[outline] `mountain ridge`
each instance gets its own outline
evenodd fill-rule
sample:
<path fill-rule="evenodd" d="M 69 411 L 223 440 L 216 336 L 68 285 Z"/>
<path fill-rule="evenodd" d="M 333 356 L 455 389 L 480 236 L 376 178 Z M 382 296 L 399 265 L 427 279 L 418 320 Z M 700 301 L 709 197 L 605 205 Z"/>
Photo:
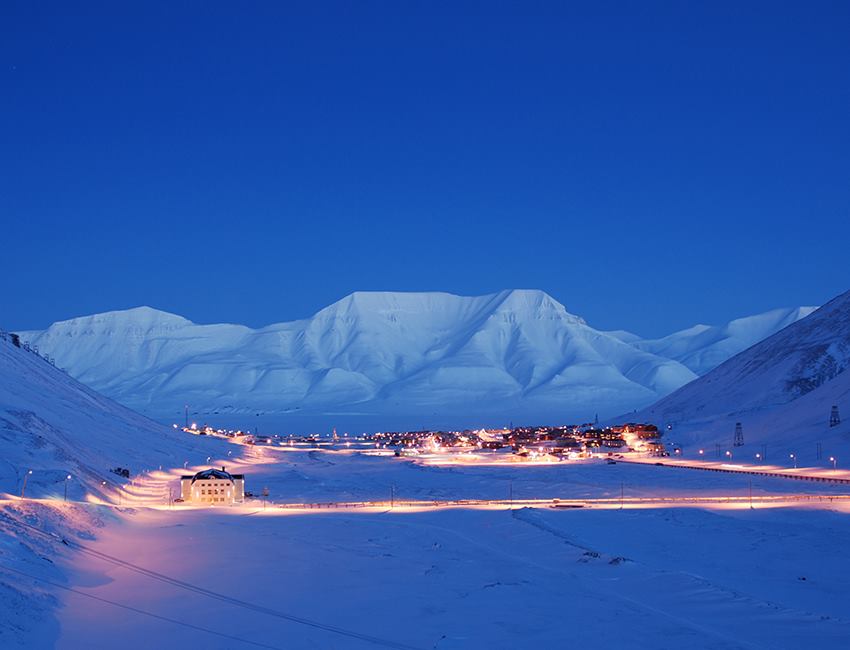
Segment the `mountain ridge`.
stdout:
<path fill-rule="evenodd" d="M 319 411 L 354 406 L 369 411 L 448 411 L 535 408 L 572 417 L 643 407 L 694 379 L 698 376 L 679 360 L 658 354 L 623 332 L 608 333 L 597 330 L 541 290 L 506 290 L 482 296 L 462 296 L 441 292 L 355 292 L 303 319 L 253 328 L 235 324 L 196 324 L 180 316 L 148 307 L 94 314 L 58 322 L 41 331 L 20 332 L 22 337 L 57 359 L 72 375 L 128 406 L 160 416 L 188 402 L 211 412 L 226 410 L 249 412 Z"/>

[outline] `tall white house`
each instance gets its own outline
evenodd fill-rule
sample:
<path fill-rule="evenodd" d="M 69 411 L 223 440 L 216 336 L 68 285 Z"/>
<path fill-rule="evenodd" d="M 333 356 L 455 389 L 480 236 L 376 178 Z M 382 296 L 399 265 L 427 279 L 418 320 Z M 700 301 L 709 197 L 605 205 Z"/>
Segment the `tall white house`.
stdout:
<path fill-rule="evenodd" d="M 185 502 L 203 503 L 213 505 L 227 505 L 244 501 L 244 475 L 227 473 L 223 466 L 221 470 L 213 469 L 204 470 L 195 474 L 181 477 L 181 496 Z"/>

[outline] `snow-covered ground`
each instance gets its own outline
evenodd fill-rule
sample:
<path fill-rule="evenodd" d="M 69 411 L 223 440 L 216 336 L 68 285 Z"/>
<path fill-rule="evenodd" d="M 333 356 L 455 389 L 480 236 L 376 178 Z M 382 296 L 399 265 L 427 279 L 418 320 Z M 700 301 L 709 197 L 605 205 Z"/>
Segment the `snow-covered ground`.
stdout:
<path fill-rule="evenodd" d="M 201 589 L 274 611 L 266 612 L 202 595 L 87 554 L 66 551 L 60 564 L 74 590 L 197 627 L 189 628 L 58 589 L 58 625 L 50 630 L 56 648 L 110 648 L 119 640 L 123 648 L 172 647 L 200 643 L 209 648 L 252 647 L 246 643 L 204 632 L 199 627 L 274 648 L 354 648 L 381 647 L 450 648 L 630 647 L 641 648 L 842 648 L 850 634 L 846 595 L 850 589 L 850 561 L 844 551 L 850 541 L 849 506 L 827 502 L 800 508 L 743 507 L 614 509 L 487 508 L 288 511 L 274 506 L 276 502 L 388 499 L 391 487 L 399 498 L 504 498 L 511 487 L 515 497 L 591 497 L 625 495 L 746 494 L 751 484 L 755 495 L 808 491 L 825 495 L 841 493 L 842 487 L 627 464 L 557 463 L 550 465 L 443 466 L 347 451 L 285 451 L 234 447 L 249 455 L 214 459 L 246 474 L 248 490 L 270 489 L 271 502 L 265 510 L 258 501 L 230 508 L 164 507 L 158 497 L 182 470 L 154 472 L 131 491 L 158 508 L 134 508 L 109 515 L 87 547 Z M 291 620 L 290 616 L 341 629 L 342 634 Z M 367 642 L 347 633 L 375 637 Z"/>
<path fill-rule="evenodd" d="M 129 469 L 134 478 L 142 470 L 179 465 L 185 458 L 197 462 L 227 445 L 219 440 L 201 441 L 151 421 L 84 386 L 37 355 L 15 346 L 8 338 L 0 337 L 0 494 L 21 495 L 47 501 L 16 502 L 5 500 L 0 507 L 0 647 L 7 647 L 20 640 L 52 631 L 51 612 L 56 603 L 55 590 L 23 578 L 9 570 L 23 571 L 61 582 L 65 577 L 54 561 L 65 548 L 56 538 L 47 538 L 23 529 L 21 523 L 35 526 L 40 530 L 91 538 L 111 515 L 95 508 L 72 503 L 86 499 L 104 499 L 127 481 L 109 470 L 119 466 Z M 23 647 L 51 647 L 25 642 Z M 66 494 L 70 504 L 64 505 Z"/>

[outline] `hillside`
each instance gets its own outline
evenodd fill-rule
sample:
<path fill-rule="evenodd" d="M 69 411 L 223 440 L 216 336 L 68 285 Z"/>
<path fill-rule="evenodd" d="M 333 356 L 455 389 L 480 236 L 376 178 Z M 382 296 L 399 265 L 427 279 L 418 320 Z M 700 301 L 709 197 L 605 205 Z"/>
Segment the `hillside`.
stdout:
<path fill-rule="evenodd" d="M 0 648 L 52 647 L 59 630 L 53 614 L 59 602 L 55 591 L 18 573 L 62 583 L 67 582 L 58 560 L 69 550 L 56 535 L 88 540 L 114 515 L 106 509 L 82 506 L 79 502 L 115 494 L 115 487 L 128 480 L 108 471 L 117 466 L 128 468 L 133 476 L 146 469 L 180 466 L 184 460 L 197 465 L 224 442 L 216 440 L 200 440 L 156 423 L 99 394 L 58 369 L 36 354 L 16 346 L 6 334 L 0 335 L 0 500 L 0 637 Z M 25 494 L 36 501 L 21 501 L 6 495 L 20 496 L 25 486 Z M 50 503 L 38 499 L 56 499 Z"/>
<path fill-rule="evenodd" d="M 758 445 L 769 444 L 784 455 L 794 453 L 802 460 L 816 460 L 816 444 L 820 442 L 825 455 L 850 451 L 850 373 L 845 372 L 850 364 L 850 291 L 839 296 L 809 315 L 733 357 L 699 379 L 687 385 L 634 416 L 638 419 L 674 424 L 674 438 L 681 442 L 731 444 L 735 421 L 743 422 L 748 455 Z M 830 428 L 828 424 L 831 405 L 838 405 L 846 420 L 839 426 Z"/>
<path fill-rule="evenodd" d="M 163 465 L 175 466 L 187 459 L 198 462 L 201 453 L 190 436 L 158 424 L 99 394 L 50 364 L 38 355 L 13 345 L 10 340 L 0 337 L 0 448 L 3 452 L 0 464 L 0 492 L 20 494 L 25 472 L 33 470 L 27 482 L 27 494 L 34 497 L 63 495 L 68 474 L 68 498 L 79 499 L 89 493 L 97 494 L 104 479 L 111 483 L 122 480 L 107 470 L 117 466 L 128 468 L 133 473 Z"/>

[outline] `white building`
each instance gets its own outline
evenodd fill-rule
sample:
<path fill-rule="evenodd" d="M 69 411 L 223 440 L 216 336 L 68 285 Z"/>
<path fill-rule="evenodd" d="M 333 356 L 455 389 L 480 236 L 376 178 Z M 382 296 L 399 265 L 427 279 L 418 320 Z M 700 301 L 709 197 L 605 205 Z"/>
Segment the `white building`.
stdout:
<path fill-rule="evenodd" d="M 204 503 L 214 505 L 227 505 L 244 501 L 244 474 L 229 474 L 223 466 L 221 470 L 213 469 L 204 470 L 192 476 L 181 476 L 181 496 L 185 502 Z"/>

